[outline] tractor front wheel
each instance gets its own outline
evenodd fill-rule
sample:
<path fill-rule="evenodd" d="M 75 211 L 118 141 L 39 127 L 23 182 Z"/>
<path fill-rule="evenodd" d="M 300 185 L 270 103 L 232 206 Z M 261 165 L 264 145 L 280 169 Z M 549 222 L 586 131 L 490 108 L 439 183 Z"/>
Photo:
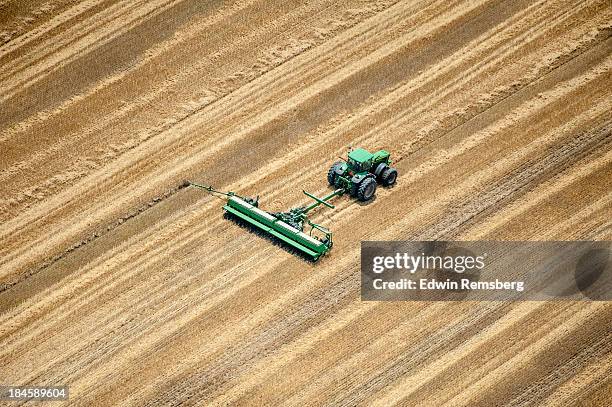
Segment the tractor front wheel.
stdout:
<path fill-rule="evenodd" d="M 371 199 L 375 193 L 377 185 L 375 178 L 365 178 L 360 184 L 357 193 L 357 198 L 361 201 L 367 201 Z"/>
<path fill-rule="evenodd" d="M 396 182 L 397 178 L 397 170 L 394 168 L 389 167 L 382 172 L 381 178 L 383 186 L 390 186 L 394 184 Z"/>
<path fill-rule="evenodd" d="M 390 167 L 385 163 L 384 162 L 377 165 L 374 171 L 374 175 L 376 176 L 377 181 L 381 181 L 382 173 L 383 175 L 384 170 L 388 169 Z"/>

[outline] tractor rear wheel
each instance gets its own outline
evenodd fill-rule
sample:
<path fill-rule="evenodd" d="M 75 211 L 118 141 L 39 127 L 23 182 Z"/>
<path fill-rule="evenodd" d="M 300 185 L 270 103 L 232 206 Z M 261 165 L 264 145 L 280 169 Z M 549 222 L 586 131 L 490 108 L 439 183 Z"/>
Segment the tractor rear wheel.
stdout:
<path fill-rule="evenodd" d="M 397 170 L 391 167 L 386 169 L 382 172 L 381 179 L 383 186 L 390 186 L 394 184 L 396 182 L 397 178 Z"/>
<path fill-rule="evenodd" d="M 330 168 L 328 171 L 327 178 L 329 185 L 335 186 L 336 176 L 337 176 L 336 169 L 343 163 L 339 162 L 335 162 Z"/>
<path fill-rule="evenodd" d="M 351 183 L 349 193 L 351 197 L 357 197 L 358 195 L 358 191 L 360 184 L 352 182 Z"/>
<path fill-rule="evenodd" d="M 365 178 L 360 184 L 357 193 L 357 198 L 361 201 L 366 201 L 371 199 L 375 193 L 377 185 L 375 178 Z"/>

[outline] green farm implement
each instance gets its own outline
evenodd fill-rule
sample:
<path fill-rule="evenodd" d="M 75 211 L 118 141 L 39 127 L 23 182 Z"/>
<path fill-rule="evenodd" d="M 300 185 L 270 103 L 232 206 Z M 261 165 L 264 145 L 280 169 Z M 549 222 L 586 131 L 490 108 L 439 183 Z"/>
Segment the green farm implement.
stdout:
<path fill-rule="evenodd" d="M 322 198 L 317 197 L 304 191 L 306 195 L 316 201 L 310 205 L 294 208 L 286 212 L 267 212 L 258 207 L 258 198 L 252 198 L 240 196 L 232 192 L 224 192 L 218 191 L 209 186 L 190 182 L 190 185 L 204 189 L 210 193 L 224 196 L 228 199 L 223 207 L 226 215 L 245 222 L 249 225 L 277 239 L 304 254 L 315 261 L 321 256 L 327 253 L 332 246 L 332 233 L 324 227 L 309 220 L 306 214 L 319 205 L 324 205 L 332 209 L 335 207 L 326 201 L 345 192 L 341 190 L 337 190 Z M 306 225 L 310 227 L 309 232 L 305 234 L 304 229 Z"/>
<path fill-rule="evenodd" d="M 309 258 L 315 261 L 330 250 L 333 244 L 331 231 L 324 227 L 311 221 L 306 214 L 320 205 L 333 209 L 333 205 L 328 202 L 332 198 L 348 193 L 362 201 L 366 201 L 372 198 L 376 189 L 377 180 L 386 186 L 394 184 L 397 177 L 397 171 L 390 167 L 389 153 L 383 150 L 373 154 L 361 149 L 350 151 L 348 159 L 334 164 L 328 172 L 328 182 L 336 187 L 334 191 L 320 198 L 303 190 L 303 194 L 315 201 L 309 204 L 297 207 L 284 212 L 268 212 L 259 208 L 259 197 L 253 198 L 241 196 L 233 192 L 224 192 L 216 190 L 212 187 L 188 181 L 188 185 L 203 189 L 214 195 L 223 197 L 227 202 L 223 207 L 226 216 L 251 227 L 267 236 L 292 248 Z M 307 234 L 304 229 L 309 227 Z"/>

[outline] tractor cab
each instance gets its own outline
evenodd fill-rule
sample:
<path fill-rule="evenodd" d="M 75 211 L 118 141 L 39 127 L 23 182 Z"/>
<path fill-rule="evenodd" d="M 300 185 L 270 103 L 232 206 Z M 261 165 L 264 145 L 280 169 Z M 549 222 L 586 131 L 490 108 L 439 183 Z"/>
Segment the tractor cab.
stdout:
<path fill-rule="evenodd" d="M 369 172 L 372 165 L 372 160 L 374 155 L 362 148 L 358 148 L 349 152 L 348 157 L 347 163 L 350 170 L 355 173 Z"/>

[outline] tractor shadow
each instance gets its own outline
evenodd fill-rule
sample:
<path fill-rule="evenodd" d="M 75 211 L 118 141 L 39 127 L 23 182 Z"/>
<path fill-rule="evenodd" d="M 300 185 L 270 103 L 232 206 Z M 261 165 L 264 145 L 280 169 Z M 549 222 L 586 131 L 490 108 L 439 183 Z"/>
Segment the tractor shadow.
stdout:
<path fill-rule="evenodd" d="M 373 197 L 367 201 L 363 202 L 364 201 L 360 201 L 355 197 L 348 193 L 344 195 L 349 198 L 348 199 L 352 200 L 360 206 L 367 206 L 375 202 L 377 198 L 377 194 L 375 193 Z M 386 190 L 388 189 L 392 189 L 396 187 L 397 183 L 392 184 L 394 185 L 387 186 L 383 186 L 379 185 L 378 188 L 382 188 Z M 335 190 L 332 188 L 327 188 L 331 191 Z"/>
<path fill-rule="evenodd" d="M 366 206 L 372 203 L 377 199 L 377 195 L 375 193 L 372 198 L 367 201 L 364 202 L 359 200 L 355 197 L 348 193 L 347 193 L 343 195 L 343 198 L 347 199 L 351 201 L 352 201 L 360 206 Z M 333 188 L 329 188 L 330 192 L 331 191 L 335 190 Z M 393 188 L 391 187 L 384 187 L 387 188 Z"/>
<path fill-rule="evenodd" d="M 376 201 L 377 197 L 377 196 L 375 193 L 374 196 L 370 199 L 369 200 L 364 202 L 364 201 L 355 200 L 358 205 L 361 206 L 367 206 L 371 204 Z"/>

